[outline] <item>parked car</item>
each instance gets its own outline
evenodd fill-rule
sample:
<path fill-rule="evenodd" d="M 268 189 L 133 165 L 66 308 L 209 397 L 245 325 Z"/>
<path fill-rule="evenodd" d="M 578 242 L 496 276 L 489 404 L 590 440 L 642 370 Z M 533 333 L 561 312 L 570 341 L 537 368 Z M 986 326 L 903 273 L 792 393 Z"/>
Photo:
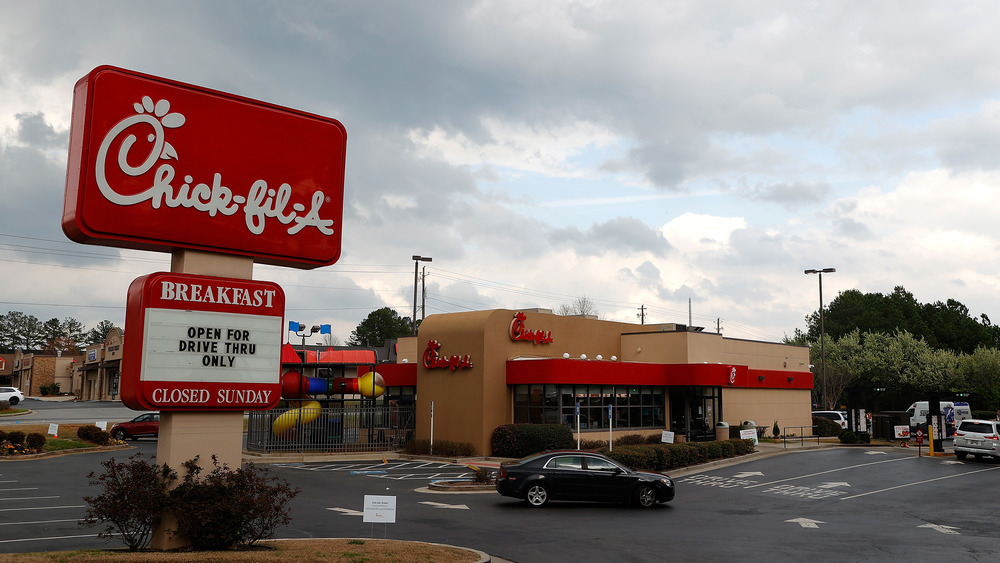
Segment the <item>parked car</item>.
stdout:
<path fill-rule="evenodd" d="M 604 456 L 592 452 L 571 450 L 546 452 L 525 458 L 514 464 L 501 465 L 496 480 L 496 489 L 501 495 L 521 499 L 533 507 L 544 507 L 550 500 L 591 501 L 631 503 L 644 508 L 648 508 L 659 502 L 668 502 L 674 498 L 674 482 L 667 475 L 632 470 Z"/>
<path fill-rule="evenodd" d="M 119 440 L 131 439 L 136 441 L 140 436 L 157 437 L 159 428 L 159 412 L 143 413 L 127 422 L 118 423 L 112 426 L 110 433 L 115 438 Z"/>
<path fill-rule="evenodd" d="M 0 401 L 9 401 L 10 405 L 13 406 L 24 400 L 24 395 L 19 389 L 11 387 L 0 387 Z"/>
<path fill-rule="evenodd" d="M 1000 459 L 1000 422 L 991 420 L 967 419 L 960 422 L 955 432 L 953 443 L 957 459 L 963 460 L 970 454 L 978 457 L 994 457 Z"/>
<path fill-rule="evenodd" d="M 844 413 L 837 411 L 812 411 L 812 416 L 824 418 L 832 420 L 838 423 L 842 429 L 846 429 L 848 426 L 848 422 Z"/>

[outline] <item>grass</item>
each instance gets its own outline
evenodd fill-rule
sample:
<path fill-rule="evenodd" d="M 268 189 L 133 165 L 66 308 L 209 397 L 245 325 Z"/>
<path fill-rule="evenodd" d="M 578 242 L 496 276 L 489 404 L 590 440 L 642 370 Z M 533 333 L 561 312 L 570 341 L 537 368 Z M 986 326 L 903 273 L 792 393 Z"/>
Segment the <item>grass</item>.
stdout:
<path fill-rule="evenodd" d="M 378 562 L 411 563 L 432 561 L 438 563 L 470 563 L 480 560 L 478 553 L 465 549 L 437 544 L 383 539 L 343 539 L 276 540 L 264 542 L 258 548 L 241 551 L 192 552 L 188 551 L 166 552 L 141 551 L 131 553 L 121 549 L 6 554 L 4 560 L 21 563 L 67 563 L 196 562 L 208 561 L 224 563 L 235 562 L 318 562 L 351 563 Z"/>
<path fill-rule="evenodd" d="M 77 431 L 80 427 L 92 425 L 91 424 L 60 424 L 58 430 L 60 437 L 57 438 L 47 434 L 49 428 L 48 424 L 25 424 L 5 425 L 0 428 L 7 432 L 14 431 L 20 431 L 26 434 L 35 433 L 46 435 L 46 442 L 43 448 L 43 452 L 49 452 L 75 449 L 96 447 L 97 445 L 77 438 Z"/>

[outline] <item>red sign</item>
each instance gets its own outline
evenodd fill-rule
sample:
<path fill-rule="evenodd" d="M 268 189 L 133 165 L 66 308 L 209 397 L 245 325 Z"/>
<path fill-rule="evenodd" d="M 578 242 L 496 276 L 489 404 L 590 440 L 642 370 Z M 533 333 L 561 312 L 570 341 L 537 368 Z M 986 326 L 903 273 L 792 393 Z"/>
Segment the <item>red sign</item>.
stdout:
<path fill-rule="evenodd" d="M 526 316 L 523 312 L 516 312 L 509 328 L 509 336 L 512 341 L 530 341 L 536 344 L 548 344 L 554 342 L 550 331 L 536 330 L 532 330 L 525 328 L 524 323 Z"/>
<path fill-rule="evenodd" d="M 129 287 L 126 317 L 129 336 L 125 339 L 122 362 L 121 397 L 126 406 L 139 410 L 265 410 L 277 405 L 280 393 L 281 342 L 285 301 L 281 287 L 271 282 L 160 272 L 137 278 Z"/>
<path fill-rule="evenodd" d="M 62 222 L 65 234 L 76 242 L 162 251 L 184 248 L 254 257 L 258 262 L 309 269 L 335 263 L 340 257 L 346 141 L 346 131 L 338 121 L 226 93 L 104 65 L 77 81 L 74 96 L 65 203 Z"/>
<path fill-rule="evenodd" d="M 431 340 L 425 349 L 422 360 L 423 366 L 428 369 L 449 369 L 453 371 L 460 369 L 468 369 L 473 367 L 470 355 L 460 356 L 461 355 L 444 356 L 440 355 L 438 351 L 441 345 L 437 340 Z"/>

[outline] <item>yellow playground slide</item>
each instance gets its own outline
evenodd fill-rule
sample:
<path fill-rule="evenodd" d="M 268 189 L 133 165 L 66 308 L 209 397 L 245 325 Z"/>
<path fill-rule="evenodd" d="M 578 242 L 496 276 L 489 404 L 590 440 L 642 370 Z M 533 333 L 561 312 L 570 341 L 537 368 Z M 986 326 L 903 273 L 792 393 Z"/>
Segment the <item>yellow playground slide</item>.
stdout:
<path fill-rule="evenodd" d="M 319 401 L 309 401 L 298 408 L 292 409 L 280 415 L 272 424 L 272 431 L 275 436 L 279 436 L 299 425 L 301 418 L 301 424 L 307 424 L 316 420 L 320 416 L 321 408 Z"/>

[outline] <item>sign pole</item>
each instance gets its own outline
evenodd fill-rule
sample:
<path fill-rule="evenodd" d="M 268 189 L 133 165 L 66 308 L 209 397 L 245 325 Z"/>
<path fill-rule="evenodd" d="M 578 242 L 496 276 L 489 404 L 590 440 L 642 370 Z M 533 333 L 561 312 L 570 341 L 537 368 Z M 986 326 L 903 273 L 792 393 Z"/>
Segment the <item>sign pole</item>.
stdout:
<path fill-rule="evenodd" d="M 434 430 L 434 401 L 431 401 L 430 408 L 430 444 L 429 453 L 433 456 Z"/>
<path fill-rule="evenodd" d="M 579 450 L 581 445 L 580 422 L 580 402 L 576 400 L 575 411 L 576 422 L 577 444 L 577 449 Z"/>

